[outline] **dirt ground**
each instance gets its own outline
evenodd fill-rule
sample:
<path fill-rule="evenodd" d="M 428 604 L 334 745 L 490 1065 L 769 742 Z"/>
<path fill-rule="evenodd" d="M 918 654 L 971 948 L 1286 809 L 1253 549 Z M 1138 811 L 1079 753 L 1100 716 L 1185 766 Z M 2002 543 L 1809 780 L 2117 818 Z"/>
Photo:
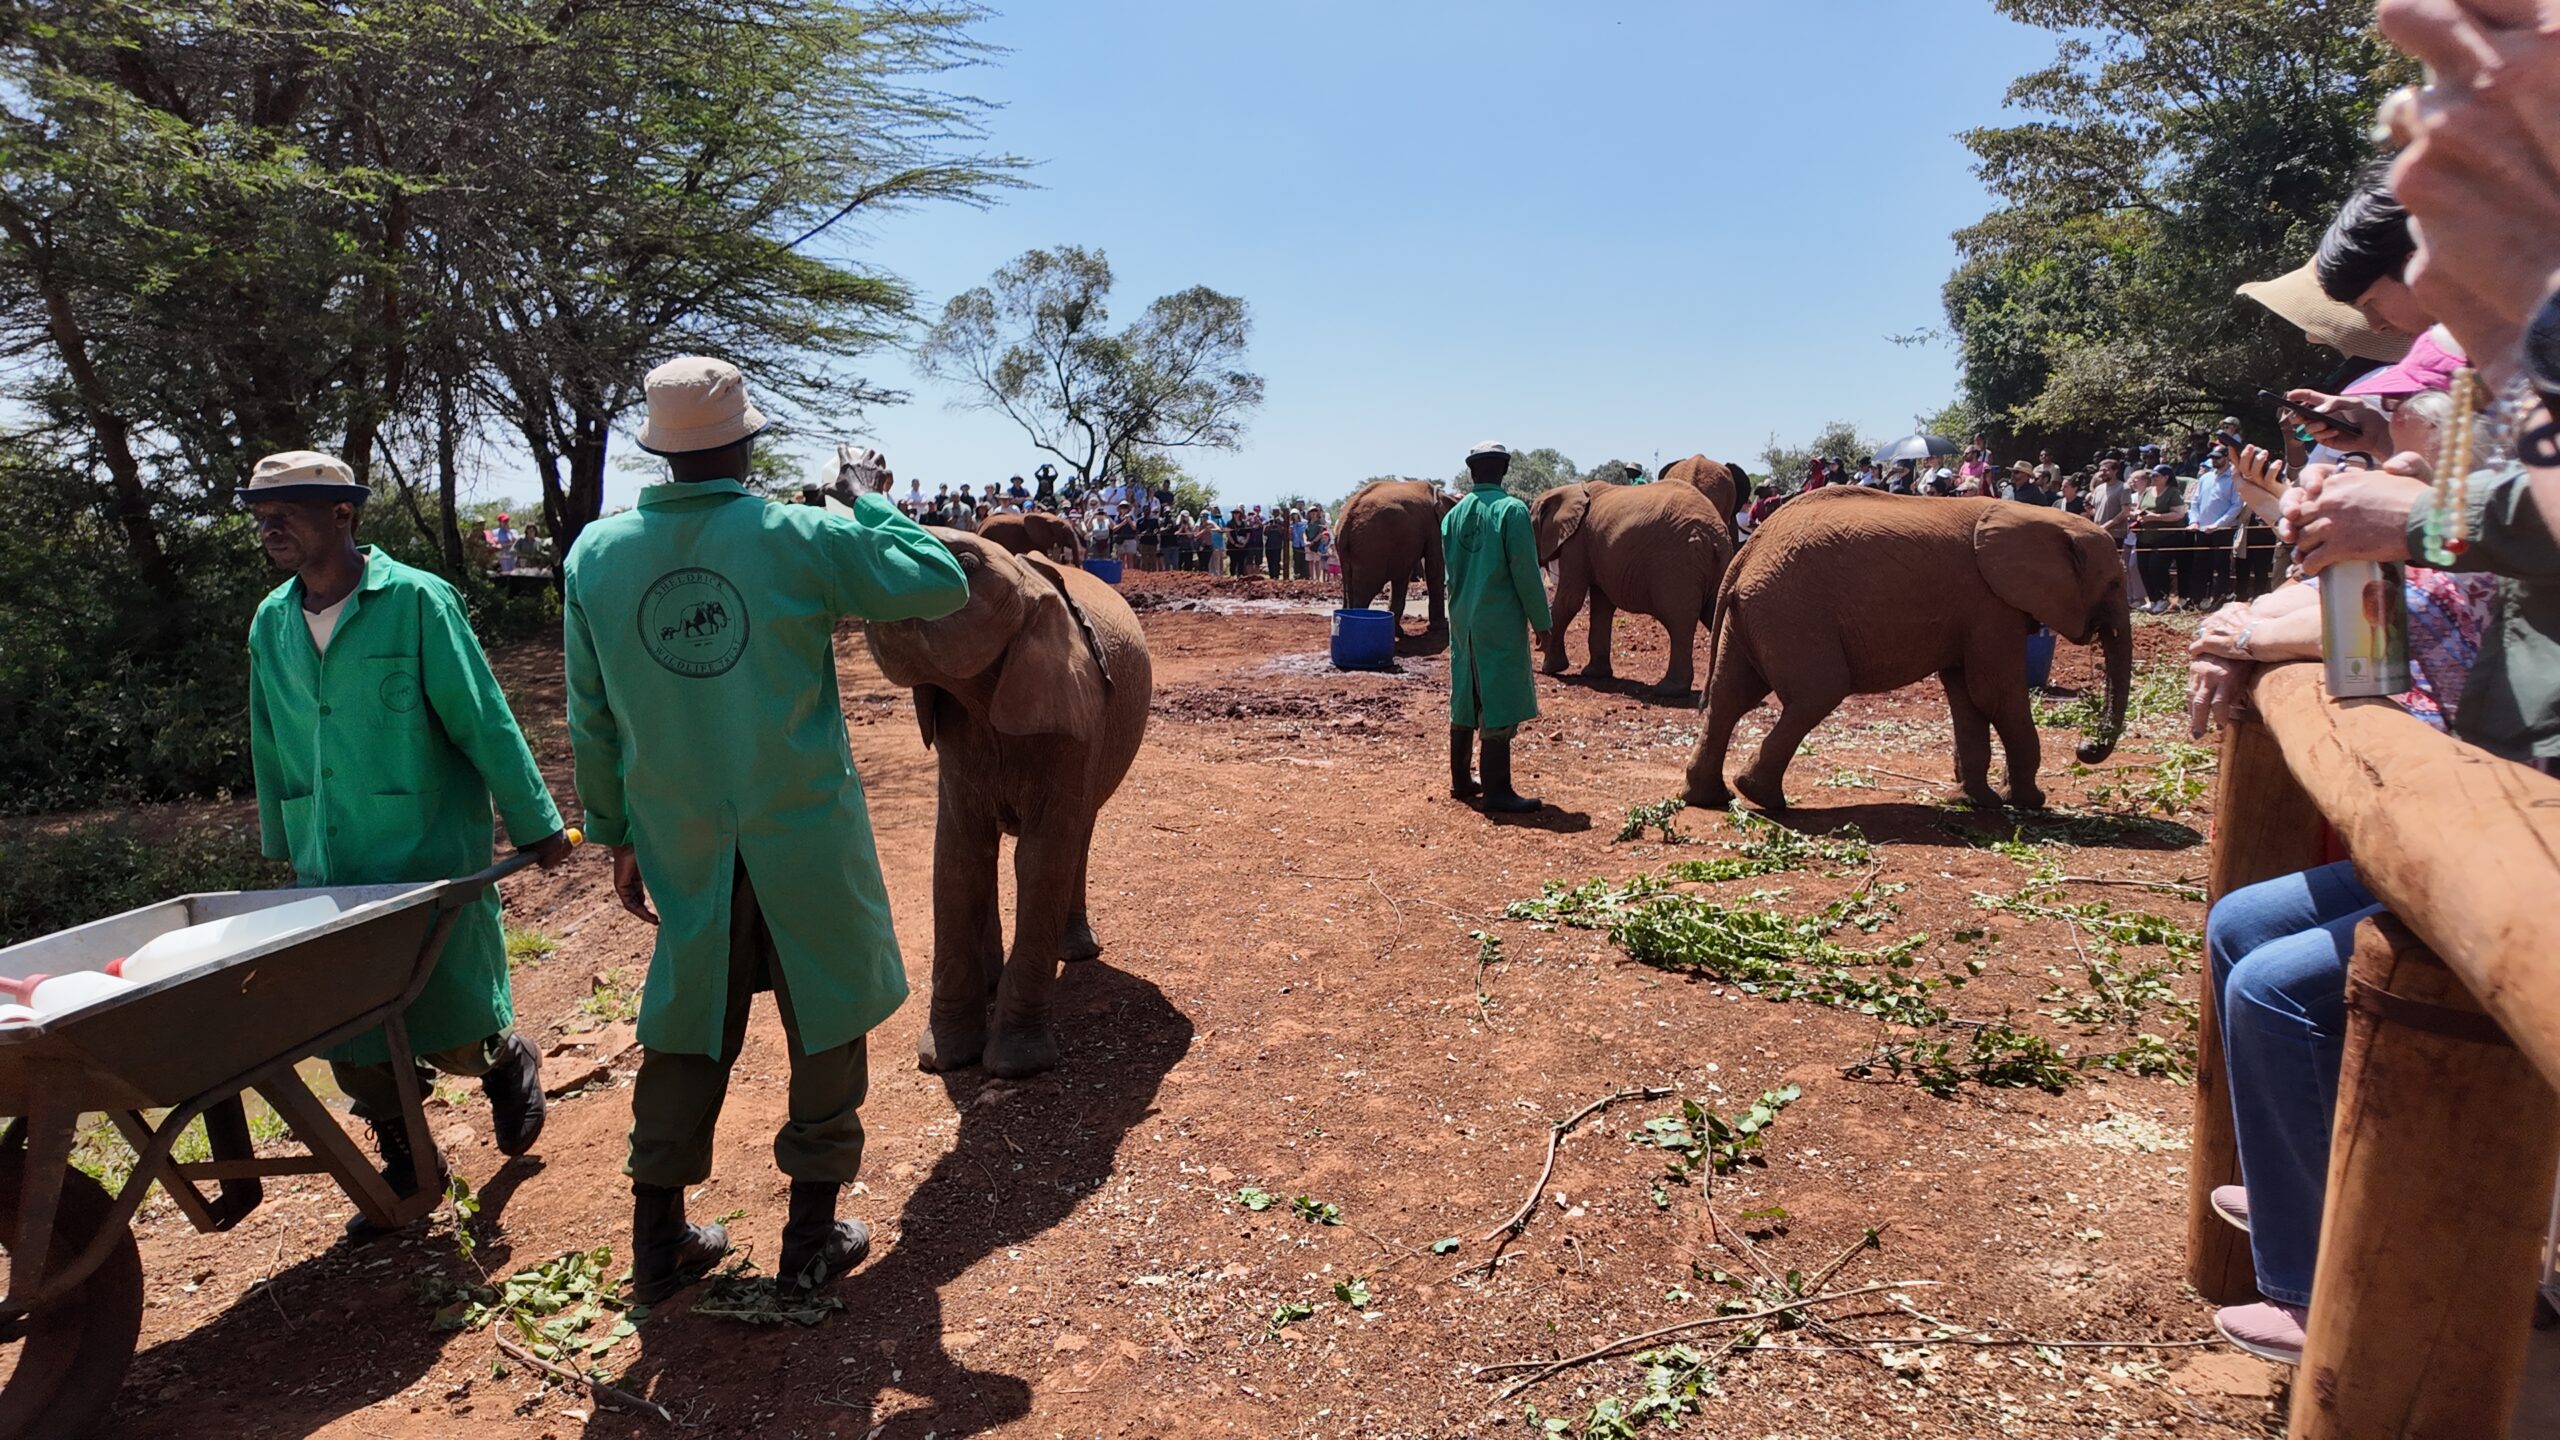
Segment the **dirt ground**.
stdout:
<path fill-rule="evenodd" d="M 935 772 L 907 704 L 846 636 L 841 690 L 917 998 L 873 1036 L 867 1179 L 849 1205 L 879 1230 L 873 1258 L 838 1288 L 847 1308 L 814 1327 L 752 1328 L 669 1304 L 592 1363 L 678 1422 L 609 1409 L 497 1358 L 486 1332 L 433 1333 L 433 1281 L 509 1273 L 571 1250 L 627 1246 L 628 1059 L 555 1106 L 538 1156 L 502 1165 L 476 1093 L 436 1112 L 451 1161 L 480 1191 L 477 1255 L 459 1258 L 449 1220 L 365 1251 L 334 1244 L 350 1205 L 325 1183 L 285 1182 L 232 1234 L 199 1237 L 163 1204 L 142 1226 L 152 1308 L 112 1430 L 155 1437 L 768 1436 L 1533 1435 L 1523 1404 L 1578 1420 L 1603 1398 L 1644 1396 L 1645 1368 L 1625 1356 L 1565 1371 L 1506 1401 L 1477 1367 L 1571 1355 L 1616 1337 L 1715 1314 L 1731 1276 L 1810 1276 L 1877 1226 L 1830 1288 L 1896 1283 L 1733 1355 L 1685 1428 L 1736 1437 L 2258 1435 L 2280 1431 L 2279 1371 L 2221 1348 L 2108 1349 L 2089 1342 L 2195 1342 L 2210 1314 L 2181 1281 L 2187 1085 L 2097 1071 L 2061 1093 L 1964 1085 L 1950 1099 L 1841 1068 L 1896 1032 L 1856 1009 L 1768 999 L 1635 963 L 1602 933 L 1503 918 L 1545 881 L 1626 880 L 1674 861 L 1728 855 L 1748 834 L 1694 811 L 1676 821 L 1689 844 L 1614 840 L 1629 809 L 1677 794 L 1698 714 L 1634 693 L 1664 666 L 1660 626 L 1622 621 L 1616 685 L 1549 679 L 1518 747 L 1523 781 L 1554 808 L 1498 824 L 1445 798 L 1445 660 L 1412 654 L 1393 675 L 1330 670 L 1323 588 L 1132 575 L 1157 666 L 1154 717 L 1138 766 L 1101 817 L 1091 874 L 1102 961 L 1069 968 L 1059 987 L 1060 1068 L 1022 1084 L 918 1073 Z M 1840 942 L 1864 950 L 1919 934 L 1918 973 L 1981 973 L 1947 1002 L 1962 1020 L 2011 1019 L 2087 1055 L 2127 1041 L 2053 1016 L 2055 985 L 2083 985 L 2084 927 L 1977 906 L 2020 889 L 2031 861 L 1982 847 L 2022 822 L 1952 809 L 1945 707 L 1934 686 L 1854 700 L 1818 731 L 1791 774 L 1791 827 L 1819 836 L 1851 824 L 1878 847 L 1872 864 L 1733 880 L 1701 892 L 1805 917 L 1859 890 L 1899 912 Z M 605 857 L 587 852 L 560 873 L 510 883 L 508 922 L 559 942 L 516 976 L 523 1029 L 564 1048 L 600 1023 L 580 1007 L 601 975 L 637 979 L 650 933 L 611 901 Z M 2070 775 L 2071 731 L 2047 729 L 2043 781 L 2065 818 L 2026 830 L 2071 841 L 2040 851 L 2070 877 L 2196 883 L 2204 869 L 2202 800 L 2161 824 L 2095 816 L 2092 790 L 2137 779 L 2182 726 L 2155 719 L 2094 773 Z M 691 1200 L 763 1261 L 776 1249 L 786 1188 L 770 1161 L 787 1061 L 767 1004 L 737 1070 L 713 1177 Z M 1522 1234 L 1486 1239 L 1531 1194 L 1555 1123 L 1612 1091 L 1656 1085 L 1730 1116 L 1782 1084 L 1803 1092 L 1765 1131 L 1757 1164 L 1658 1190 L 1667 1153 L 1626 1139 L 1679 1100 L 1630 1098 L 1572 1132 Z M 557 654 L 535 647 L 500 660 L 557 793 L 569 796 Z M 2200 925 L 2192 898 L 2072 880 L 2062 896 Z M 1918 1345 L 1922 1313 L 1999 1344 Z M 2184 636 L 2145 617 L 2139 652 L 2165 665 Z M 2087 686 L 2096 656 L 2064 645 L 2055 685 Z M 552 1074 L 596 1069 L 593 1047 L 561 1050 Z M 1710 1357 L 1737 1334 L 1727 1325 L 1687 1337 Z M 1338 1224 L 1292 1214 L 1300 1195 Z M 1480 931 L 1501 942 L 1480 975 Z"/>

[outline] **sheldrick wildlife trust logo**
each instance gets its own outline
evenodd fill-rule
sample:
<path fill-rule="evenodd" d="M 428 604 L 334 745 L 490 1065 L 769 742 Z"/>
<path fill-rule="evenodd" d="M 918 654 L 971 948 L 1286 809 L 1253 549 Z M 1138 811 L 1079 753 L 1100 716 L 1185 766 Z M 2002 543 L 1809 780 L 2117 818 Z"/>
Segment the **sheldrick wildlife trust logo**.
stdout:
<path fill-rule="evenodd" d="M 720 574 L 697 566 L 670 571 L 648 587 L 638 608 L 638 628 L 645 648 L 663 667 L 676 674 L 696 678 L 710 678 L 728 672 L 741 658 L 749 639 L 749 617 L 740 592 Z"/>

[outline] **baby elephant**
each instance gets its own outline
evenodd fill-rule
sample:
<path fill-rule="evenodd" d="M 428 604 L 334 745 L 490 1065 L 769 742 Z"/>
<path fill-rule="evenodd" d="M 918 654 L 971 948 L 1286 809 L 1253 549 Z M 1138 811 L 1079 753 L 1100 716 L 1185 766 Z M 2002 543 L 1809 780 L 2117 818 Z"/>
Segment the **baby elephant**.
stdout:
<path fill-rule="evenodd" d="M 1087 919 L 1086 866 L 1098 811 L 1125 776 L 1142 741 L 1151 695 L 1151 660 L 1136 616 L 1113 588 L 1079 569 L 1063 569 L 1040 555 L 1018 555 L 970 534 L 936 528 L 933 532 L 958 558 L 971 586 L 967 606 L 939 620 L 868 623 L 869 646 L 887 679 L 912 688 L 925 745 L 939 752 L 939 799 L 933 875 L 935 932 L 929 1017 L 919 1043 L 920 1065 L 933 1072 L 980 1063 L 996 1076 L 1018 1078 L 1054 1067 L 1058 1053 L 1048 1014 L 1058 962 L 1096 958 L 1100 951 Z M 1009 957 L 998 913 L 996 863 L 1003 834 L 1015 835 L 1017 913 Z"/>

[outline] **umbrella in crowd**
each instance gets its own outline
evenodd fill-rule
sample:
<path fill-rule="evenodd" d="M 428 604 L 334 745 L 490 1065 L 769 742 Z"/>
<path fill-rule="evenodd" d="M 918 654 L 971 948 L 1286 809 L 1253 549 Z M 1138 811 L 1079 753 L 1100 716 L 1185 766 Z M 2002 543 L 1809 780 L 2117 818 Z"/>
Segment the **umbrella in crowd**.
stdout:
<path fill-rule="evenodd" d="M 1932 457 L 1959 455 L 1962 449 L 1956 442 L 1939 435 L 1920 433 L 1901 438 L 1878 450 L 1875 455 L 1878 460 L 1887 463 L 1904 460 L 1917 461 Z"/>

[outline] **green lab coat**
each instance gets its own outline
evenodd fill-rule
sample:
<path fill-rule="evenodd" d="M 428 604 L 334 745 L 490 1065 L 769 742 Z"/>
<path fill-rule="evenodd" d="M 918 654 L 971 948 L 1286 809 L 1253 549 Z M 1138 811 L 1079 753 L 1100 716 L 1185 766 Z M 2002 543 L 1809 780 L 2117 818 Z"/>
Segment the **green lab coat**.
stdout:
<path fill-rule="evenodd" d="M 847 518 L 817 507 L 766 504 L 733 479 L 648 486 L 634 511 L 591 524 L 581 535 L 563 567 L 569 721 L 588 836 L 607 845 L 631 844 L 661 922 L 639 1012 L 639 1038 L 649 1050 L 719 1056 L 727 1004 L 730 910 L 736 861 L 742 856 L 770 930 L 805 1054 L 825 1051 L 865 1034 L 898 1008 L 908 992 L 860 783 L 849 757 L 836 682 L 833 641 L 839 618 L 937 618 L 966 604 L 967 578 L 950 551 L 881 496 L 864 494 Z"/>
<path fill-rule="evenodd" d="M 1497 485 L 1478 485 L 1443 518 L 1445 571 L 1450 593 L 1451 723 L 1457 727 L 1497 729 L 1518 724 L 1538 714 L 1528 629 L 1546 630 L 1553 621 L 1535 550 L 1532 521 L 1526 504 Z"/>
<path fill-rule="evenodd" d="M 272 591 L 253 616 L 249 639 L 251 746 L 264 853 L 291 861 L 301 884 L 315 887 L 456 879 L 487 867 L 493 859 L 492 795 L 513 841 L 527 846 L 561 831 L 560 817 L 451 585 L 367 547 L 364 574 L 338 617 L 325 655 L 315 649 L 302 610 L 303 584 L 298 576 Z M 421 1055 L 460 1047 L 504 1031 L 514 1018 L 495 887 L 459 914 L 432 977 L 405 1017 L 412 1049 Z M 329 1059 L 376 1065 L 389 1057 L 378 1029 L 332 1050 Z"/>

